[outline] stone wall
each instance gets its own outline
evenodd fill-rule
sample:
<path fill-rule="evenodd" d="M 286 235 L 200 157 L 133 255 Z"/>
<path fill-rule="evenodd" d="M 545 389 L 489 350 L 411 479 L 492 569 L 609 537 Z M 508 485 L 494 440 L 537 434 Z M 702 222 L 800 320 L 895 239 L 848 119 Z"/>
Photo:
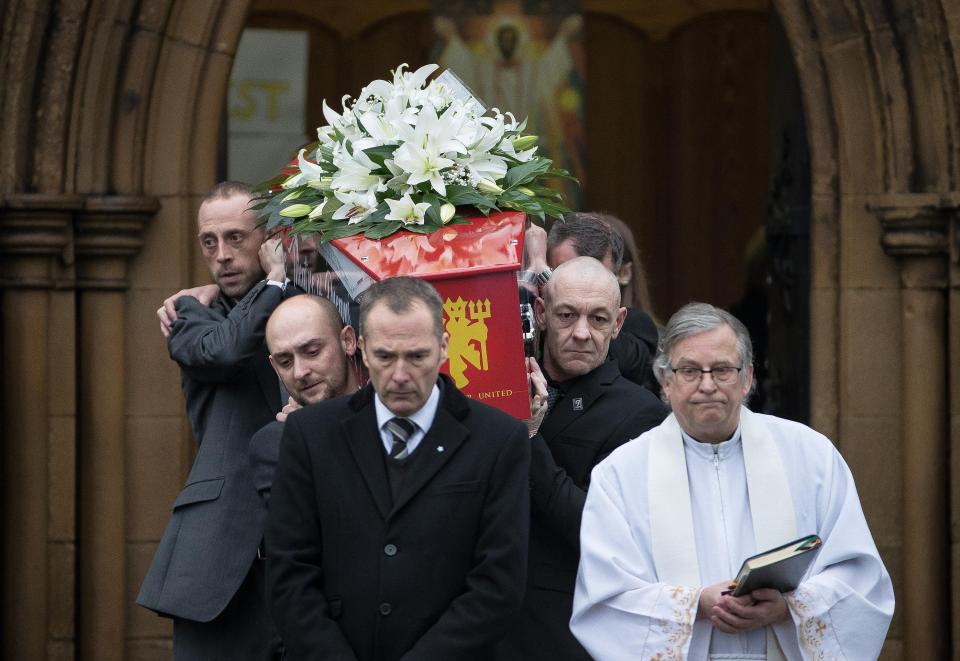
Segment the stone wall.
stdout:
<path fill-rule="evenodd" d="M 2 645 L 6 659 L 169 659 L 169 622 L 133 605 L 134 596 L 192 458 L 176 370 L 159 335 L 154 310 L 166 294 L 207 278 L 194 247 L 194 220 L 199 197 L 215 180 L 215 156 L 231 57 L 248 13 L 247 1 L 129 0 L 12 0 L 0 6 L 0 272 L 3 508 Z M 868 519 L 897 589 L 898 609 L 883 658 L 959 658 L 949 641 L 960 638 L 960 546 L 960 469 L 950 449 L 960 446 L 960 277 L 957 78 L 960 0 L 774 0 L 790 40 L 801 83 L 811 156 L 811 421 L 836 442 L 855 473 Z M 633 24 L 658 19 L 665 29 L 711 3 L 687 1 L 667 3 L 584 0 L 585 11 Z M 386 17 L 430 9 L 428 1 L 362 3 L 361 27 L 350 23 L 347 3 L 328 0 L 330 29 L 360 30 Z M 258 12 L 283 3 L 257 2 Z"/>

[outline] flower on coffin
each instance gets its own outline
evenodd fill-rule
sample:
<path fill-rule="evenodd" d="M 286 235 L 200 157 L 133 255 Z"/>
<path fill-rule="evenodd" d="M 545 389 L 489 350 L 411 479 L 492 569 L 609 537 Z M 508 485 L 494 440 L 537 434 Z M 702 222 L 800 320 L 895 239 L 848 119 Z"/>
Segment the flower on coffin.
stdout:
<path fill-rule="evenodd" d="M 450 167 L 455 162 L 451 159 L 442 157 L 437 149 L 423 148 L 412 142 L 406 142 L 395 151 L 393 162 L 409 175 L 406 181 L 408 185 L 413 186 L 422 182 L 429 182 L 432 189 L 442 196 L 446 196 L 446 189 L 441 172 L 442 169 Z"/>
<path fill-rule="evenodd" d="M 472 207 L 484 214 L 503 209 L 518 210 L 542 218 L 548 215 L 560 218 L 566 210 L 561 197 L 542 182 L 552 177 L 570 177 L 566 171 L 554 169 L 550 160 L 537 155 L 537 136 L 523 134 L 526 122 L 518 122 L 512 114 L 495 108 L 481 115 L 479 105 L 471 96 L 456 92 L 440 78 L 428 81 L 438 66 L 431 64 L 410 72 L 404 64 L 392 72 L 392 79 L 376 80 L 365 86 L 354 100 L 348 95 L 342 97 L 340 113 L 323 101 L 322 110 L 326 125 L 317 128 L 317 142 L 300 150 L 296 158 L 277 177 L 258 186 L 255 207 L 270 229 L 289 227 L 294 233 L 319 232 L 321 242 L 362 232 L 369 238 L 382 238 L 404 228 L 417 233 L 432 233 L 450 222 L 462 222 L 456 207 Z"/>
<path fill-rule="evenodd" d="M 374 191 L 372 189 L 365 192 L 336 192 L 335 196 L 341 204 L 332 216 L 333 220 L 347 220 L 349 226 L 359 223 L 372 213 L 378 204 Z"/>
<path fill-rule="evenodd" d="M 378 167 L 363 151 L 357 150 L 350 154 L 343 150 L 333 156 L 333 164 L 339 171 L 332 177 L 331 188 L 337 192 L 348 192 L 366 190 L 380 186 L 382 182 L 379 176 L 371 172 Z"/>
<path fill-rule="evenodd" d="M 399 200 L 386 199 L 390 212 L 385 216 L 385 220 L 398 220 L 407 225 L 412 224 L 423 225 L 425 213 L 432 206 L 428 203 L 415 203 L 412 199 L 408 192 Z"/>

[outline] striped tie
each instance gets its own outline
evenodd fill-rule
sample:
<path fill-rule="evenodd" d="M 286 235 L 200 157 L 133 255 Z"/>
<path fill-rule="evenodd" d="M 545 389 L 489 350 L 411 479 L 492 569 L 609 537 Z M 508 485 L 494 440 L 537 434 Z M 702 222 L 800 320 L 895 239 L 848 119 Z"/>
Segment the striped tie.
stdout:
<path fill-rule="evenodd" d="M 394 417 L 386 423 L 385 427 L 391 434 L 393 438 L 393 443 L 389 455 L 391 459 L 402 460 L 409 456 L 407 442 L 415 430 L 415 424 L 409 420 L 404 418 Z"/>

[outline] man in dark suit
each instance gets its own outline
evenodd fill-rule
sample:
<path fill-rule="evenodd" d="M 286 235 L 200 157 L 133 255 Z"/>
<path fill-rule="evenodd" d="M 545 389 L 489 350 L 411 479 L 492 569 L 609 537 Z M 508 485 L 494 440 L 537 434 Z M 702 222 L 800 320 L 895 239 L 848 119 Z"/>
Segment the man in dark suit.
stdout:
<path fill-rule="evenodd" d="M 292 412 L 310 404 L 355 392 L 358 387 L 358 378 L 353 360 L 356 350 L 356 335 L 352 326 L 344 324 L 335 306 L 327 299 L 309 293 L 286 300 L 275 309 L 266 325 L 266 338 L 270 362 L 289 394 L 289 401 L 273 420 L 255 433 L 250 441 L 250 458 L 254 487 L 268 502 L 278 458 L 280 442 L 286 417 Z"/>
<path fill-rule="evenodd" d="M 276 241 L 264 242 L 264 230 L 257 227 L 255 214 L 248 210 L 251 189 L 233 181 L 216 186 L 203 200 L 198 215 L 201 250 L 220 293 L 208 308 L 191 295 L 176 295 L 167 301 L 167 317 L 173 316 L 168 345 L 171 357 L 180 365 L 188 416 L 199 449 L 185 486 L 173 504 L 173 513 L 138 595 L 137 603 L 174 619 L 174 657 L 179 661 L 243 660 L 260 661 L 274 657 L 274 638 L 265 603 L 264 566 L 257 556 L 266 511 L 252 483 L 247 449 L 252 434 L 275 416 L 281 405 L 280 385 L 267 359 L 263 333 L 269 315 L 285 296 L 284 262 Z"/>
<path fill-rule="evenodd" d="M 335 661 L 487 660 L 520 606 L 525 578 L 529 508 L 529 442 L 523 425 L 500 411 L 465 397 L 446 376 L 437 377 L 447 349 L 440 297 L 428 283 L 403 276 L 378 282 L 365 292 L 360 309 L 360 346 L 372 381 L 356 395 L 322 402 L 292 413 L 286 421 L 266 534 L 270 608 L 291 659 Z"/>
<path fill-rule="evenodd" d="M 617 447 L 663 421 L 667 408 L 652 392 L 624 378 L 608 354 L 609 343 L 619 332 L 627 311 L 620 303 L 618 283 L 612 273 L 592 257 L 577 257 L 559 265 L 535 305 L 535 319 L 544 336 L 542 364 L 548 391 L 549 410 L 538 424 L 536 415 L 531 424 L 531 525 L 527 590 L 521 615 L 497 650 L 496 659 L 523 661 L 541 659 L 550 661 L 591 659 L 568 630 L 579 557 L 579 530 L 591 469 Z M 538 366 L 532 364 L 535 380 L 542 380 Z"/>

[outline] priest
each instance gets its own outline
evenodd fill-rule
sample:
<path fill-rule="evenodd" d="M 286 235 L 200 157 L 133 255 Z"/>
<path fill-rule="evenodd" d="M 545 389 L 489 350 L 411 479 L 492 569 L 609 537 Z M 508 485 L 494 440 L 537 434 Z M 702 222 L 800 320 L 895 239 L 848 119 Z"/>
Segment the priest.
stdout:
<path fill-rule="evenodd" d="M 624 659 L 870 659 L 878 657 L 895 607 L 891 582 L 868 529 L 849 468 L 827 438 L 803 425 L 750 411 L 743 406 L 753 386 L 752 347 L 747 329 L 731 314 L 707 304 L 691 303 L 669 320 L 654 362 L 654 371 L 673 412 L 662 424 L 616 450 L 593 471 L 581 525 L 581 554 L 570 629 L 592 656 L 600 661 Z M 768 587 L 737 598 L 729 594 L 730 584 L 745 558 L 813 533 L 822 537 L 823 547 L 796 590 L 783 594 Z"/>

